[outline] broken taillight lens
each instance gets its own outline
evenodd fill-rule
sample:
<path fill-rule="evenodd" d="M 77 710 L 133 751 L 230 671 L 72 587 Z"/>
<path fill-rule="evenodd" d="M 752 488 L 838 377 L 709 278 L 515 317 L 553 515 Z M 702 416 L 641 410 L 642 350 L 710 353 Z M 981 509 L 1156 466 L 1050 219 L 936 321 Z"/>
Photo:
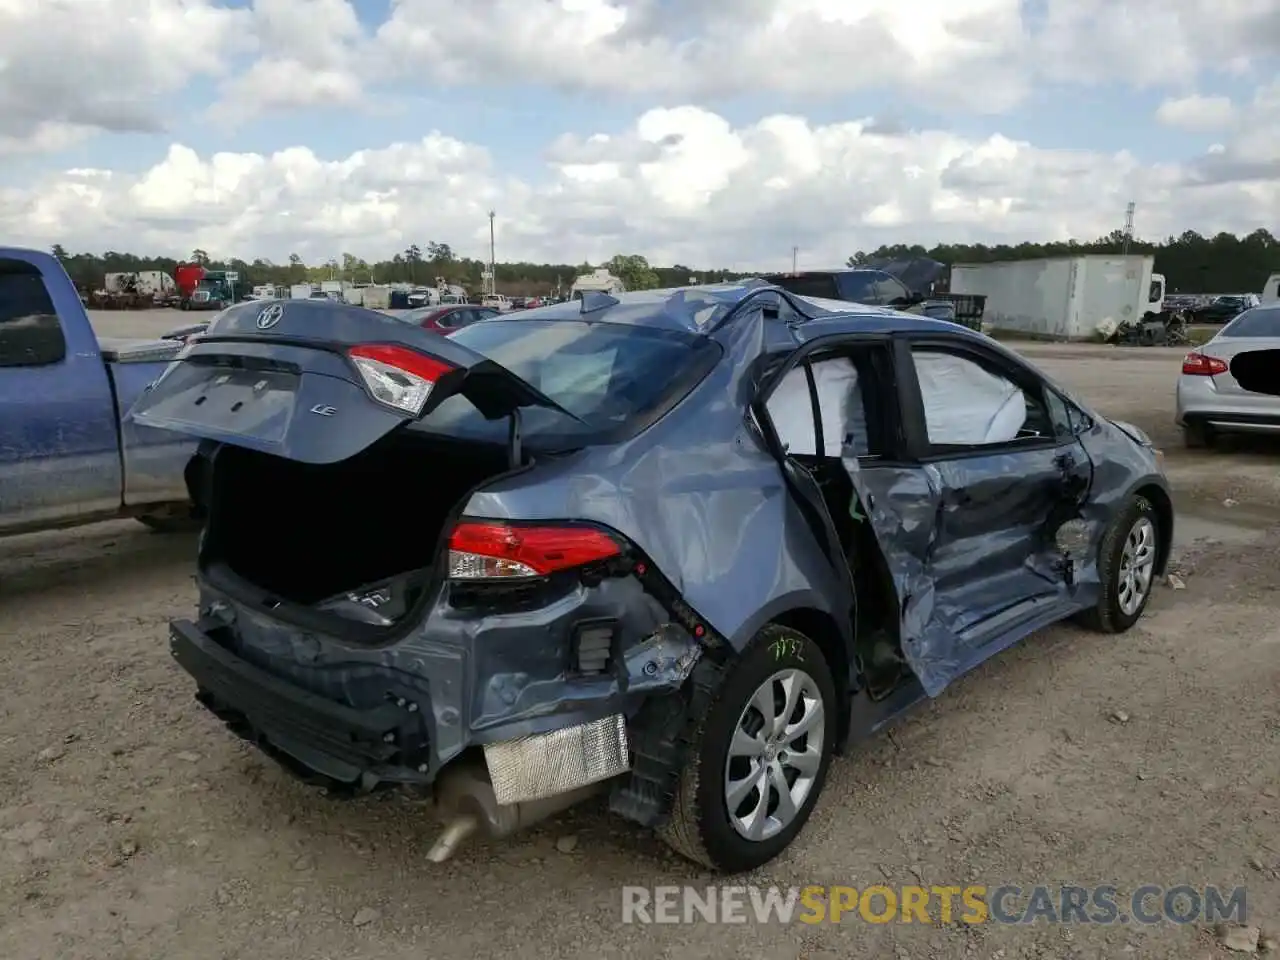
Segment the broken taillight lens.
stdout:
<path fill-rule="evenodd" d="M 436 382 L 453 368 L 448 364 L 411 349 L 394 345 L 367 344 L 354 347 L 349 351 L 349 356 L 360 375 L 368 392 L 375 400 L 413 416 L 420 415 Z"/>
<path fill-rule="evenodd" d="M 543 576 L 618 556 L 621 552 L 620 545 L 605 532 L 588 527 L 538 525 L 520 525 L 492 522 L 463 521 L 455 527 L 449 538 L 449 578 L 464 580 L 525 578 Z"/>
<path fill-rule="evenodd" d="M 1226 373 L 1228 369 L 1228 364 L 1222 360 L 1199 352 L 1190 352 L 1183 358 L 1182 373 L 1188 375 L 1211 376 Z"/>

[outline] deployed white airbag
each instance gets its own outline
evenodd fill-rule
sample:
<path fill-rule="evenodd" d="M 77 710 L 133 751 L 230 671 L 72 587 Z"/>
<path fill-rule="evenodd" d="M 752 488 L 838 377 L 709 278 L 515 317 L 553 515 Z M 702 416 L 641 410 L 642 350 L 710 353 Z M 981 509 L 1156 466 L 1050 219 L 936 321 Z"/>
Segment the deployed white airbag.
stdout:
<path fill-rule="evenodd" d="M 932 444 L 963 445 L 995 444 L 1013 440 L 1025 422 L 1027 414 L 1025 397 L 1021 389 L 1008 380 L 990 373 L 977 363 L 951 354 L 931 351 L 914 351 L 913 358 L 923 398 L 928 436 Z"/>
<path fill-rule="evenodd" d="M 844 442 L 848 439 L 857 455 L 866 455 L 868 444 L 866 420 L 856 367 L 850 359 L 841 357 L 821 361 L 812 365 L 821 418 L 824 453 L 826 457 L 840 458 Z M 790 370 L 769 399 L 767 408 L 781 441 L 791 454 L 814 455 L 816 442 L 812 403 L 807 381 L 802 366 Z"/>
<path fill-rule="evenodd" d="M 768 399 L 766 407 L 780 442 L 790 454 L 811 455 L 815 454 L 816 440 L 812 404 L 807 381 L 803 367 L 797 366 L 788 372 Z"/>
<path fill-rule="evenodd" d="M 823 440 L 826 456 L 836 458 L 841 456 L 843 444 L 848 439 L 856 454 L 863 455 L 867 452 L 866 422 L 856 367 L 850 359 L 841 357 L 821 361 L 813 366 L 816 388 L 818 393 L 823 431 Z"/>

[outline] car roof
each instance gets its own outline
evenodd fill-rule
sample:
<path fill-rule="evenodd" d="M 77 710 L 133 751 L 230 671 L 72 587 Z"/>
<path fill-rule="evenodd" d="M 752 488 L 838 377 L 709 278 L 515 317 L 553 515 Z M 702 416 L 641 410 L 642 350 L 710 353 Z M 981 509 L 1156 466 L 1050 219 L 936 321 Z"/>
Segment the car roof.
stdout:
<path fill-rule="evenodd" d="M 806 320 L 796 326 L 798 339 L 810 339 L 821 331 L 827 334 L 858 331 L 875 332 L 906 330 L 944 334 L 975 335 L 967 328 L 952 322 L 894 310 L 844 301 L 795 295 L 759 278 L 731 282 L 610 294 L 587 292 L 581 300 L 571 300 L 520 312 L 519 321 L 585 320 L 659 328 L 698 334 L 709 334 L 742 303 L 758 295 L 773 293 L 789 302 Z"/>

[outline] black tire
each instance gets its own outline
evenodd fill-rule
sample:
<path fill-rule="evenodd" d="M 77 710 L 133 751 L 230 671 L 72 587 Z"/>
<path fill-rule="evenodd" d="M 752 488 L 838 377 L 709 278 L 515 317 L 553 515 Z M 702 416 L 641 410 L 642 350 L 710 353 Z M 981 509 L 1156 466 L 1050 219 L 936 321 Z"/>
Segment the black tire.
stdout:
<path fill-rule="evenodd" d="M 736 873 L 756 869 L 778 856 L 802 830 L 820 796 L 830 764 L 837 731 L 837 694 L 830 668 L 820 648 L 810 638 L 790 628 L 768 624 L 753 639 L 725 677 L 691 738 L 690 752 L 678 781 L 669 819 L 657 832 L 674 851 L 697 863 L 721 872 Z M 737 832 L 731 822 L 725 794 L 725 780 L 730 742 L 755 692 L 773 675 L 790 669 L 801 670 L 814 682 L 821 698 L 823 713 L 821 755 L 811 787 L 788 824 L 770 838 L 751 841 Z"/>
<path fill-rule="evenodd" d="M 1123 555 L 1127 538 L 1142 520 L 1150 522 L 1153 533 L 1154 549 L 1158 552 L 1161 534 L 1159 517 L 1151 503 L 1142 497 L 1135 496 L 1115 518 L 1102 539 L 1099 556 L 1099 572 L 1102 589 L 1097 605 L 1079 616 L 1079 622 L 1093 630 L 1111 634 L 1124 632 L 1131 628 L 1142 615 L 1155 588 L 1155 572 L 1154 568 L 1145 594 L 1136 608 L 1128 612 L 1122 609 L 1120 597 Z"/>
<path fill-rule="evenodd" d="M 1182 427 L 1184 446 L 1188 449 L 1203 449 L 1212 446 L 1213 437 L 1208 427 L 1202 424 L 1187 424 Z"/>

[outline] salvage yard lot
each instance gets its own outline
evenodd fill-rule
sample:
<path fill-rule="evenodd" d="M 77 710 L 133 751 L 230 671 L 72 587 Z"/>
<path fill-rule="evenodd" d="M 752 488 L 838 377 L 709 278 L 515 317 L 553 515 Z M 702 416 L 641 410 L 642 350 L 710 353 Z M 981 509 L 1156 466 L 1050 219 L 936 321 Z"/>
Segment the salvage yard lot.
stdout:
<path fill-rule="evenodd" d="M 1191 957 L 1225 955 L 1213 932 L 1190 926 L 1033 927 L 873 925 L 849 918 L 841 925 L 622 925 L 622 886 L 706 883 L 712 881 L 640 831 L 586 807 L 506 843 L 474 842 L 443 867 L 425 861 L 438 827 L 426 807 L 400 796 L 338 803 L 304 789 L 224 731 L 191 698 L 190 685 L 166 653 L 166 621 L 191 612 L 193 538 L 159 536 L 127 523 L 0 541 L 0 659 L 7 685 L 0 703 L 0 958 L 443 958 L 487 956 L 719 958 L 930 957 Z M 1280 612 L 1280 447 L 1250 443 L 1193 455 L 1179 450 L 1171 419 L 1180 350 L 1028 345 L 1027 355 L 1110 416 L 1135 422 L 1165 447 L 1180 514 L 1174 568 L 1184 589 L 1160 588 L 1144 620 L 1129 634 L 1111 638 L 1071 627 L 1049 629 L 968 675 L 893 730 L 837 762 L 809 827 L 785 857 L 746 881 L 761 884 L 1067 884 L 1247 885 L 1250 922 L 1280 935 Z M 94 317 L 101 333 L 138 336 L 189 323 L 190 314 Z"/>

